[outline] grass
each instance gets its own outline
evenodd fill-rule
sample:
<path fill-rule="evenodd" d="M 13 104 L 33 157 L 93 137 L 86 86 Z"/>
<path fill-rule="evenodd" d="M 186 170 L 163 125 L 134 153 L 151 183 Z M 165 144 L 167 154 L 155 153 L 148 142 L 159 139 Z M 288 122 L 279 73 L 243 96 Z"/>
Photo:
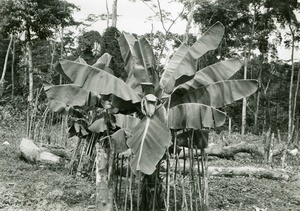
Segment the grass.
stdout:
<path fill-rule="evenodd" d="M 88 207 L 94 204 L 93 195 L 95 191 L 93 184 L 85 180 L 78 178 L 74 178 L 68 174 L 63 166 L 58 167 L 47 165 L 41 165 L 28 163 L 21 159 L 14 146 L 6 146 L 0 145 L 0 152 L 0 210 L 83 210 L 88 210 Z"/>
<path fill-rule="evenodd" d="M 76 210 L 93 210 L 95 201 L 95 188 L 94 181 L 87 180 L 70 176 L 64 166 L 56 166 L 36 164 L 29 163 L 21 159 L 18 150 L 19 140 L 26 135 L 19 131 L 25 131 L 25 127 L 21 121 L 13 124 L 0 125 L 0 206 L 0 210 Z M 238 210 L 255 210 L 255 208 L 265 208 L 272 211 L 277 211 L 300 210 L 300 157 L 293 158 L 289 157 L 288 162 L 289 165 L 288 170 L 294 173 L 298 179 L 294 179 L 288 182 L 264 179 L 260 179 L 252 177 L 210 177 L 209 182 L 209 196 L 210 210 L 226 210 L 231 211 Z M 260 160 L 255 160 L 250 156 L 245 154 L 241 154 L 234 160 L 227 160 L 219 159 L 210 161 L 208 165 L 225 166 L 241 166 L 245 165 L 264 166 Z M 237 143 L 242 139 L 245 141 L 254 141 L 259 142 L 259 137 L 250 135 L 244 137 L 234 134 L 224 138 L 231 141 L 229 144 Z M 212 134 L 212 141 L 219 143 L 222 141 L 217 134 Z M 1 144 L 5 141 L 11 142 L 11 146 L 5 146 Z M 275 167 L 279 165 L 280 161 L 278 159 L 274 161 Z"/>

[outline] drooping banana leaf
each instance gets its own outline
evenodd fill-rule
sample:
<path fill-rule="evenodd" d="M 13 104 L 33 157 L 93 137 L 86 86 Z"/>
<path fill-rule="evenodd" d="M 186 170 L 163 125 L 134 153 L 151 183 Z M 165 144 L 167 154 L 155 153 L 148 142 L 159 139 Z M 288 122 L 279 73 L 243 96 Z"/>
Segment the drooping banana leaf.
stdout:
<path fill-rule="evenodd" d="M 121 153 L 127 150 L 128 148 L 127 144 L 126 143 L 127 139 L 127 135 L 125 130 L 123 129 L 119 129 L 119 130 L 112 134 L 111 137 L 115 153 Z"/>
<path fill-rule="evenodd" d="M 193 144 L 193 148 L 203 149 L 207 147 L 208 146 L 209 130 L 188 130 L 181 133 L 177 134 L 177 146 L 180 146 L 189 147 L 189 144 Z"/>
<path fill-rule="evenodd" d="M 119 114 L 115 114 L 116 121 L 116 125 L 121 128 L 125 129 L 127 128 L 131 129 L 133 128 L 140 123 L 141 120 L 135 117 L 128 115 Z"/>
<path fill-rule="evenodd" d="M 133 130 L 132 137 L 127 140 L 127 144 L 130 148 L 134 154 L 133 158 L 130 163 L 132 169 L 135 174 L 138 171 L 148 175 L 152 174 L 155 170 L 156 166 L 159 161 L 163 156 L 166 150 L 171 144 L 171 133 L 168 127 L 163 123 L 154 115 L 152 118 L 146 116 Z"/>
<path fill-rule="evenodd" d="M 167 123 L 167 113 L 166 108 L 162 105 L 161 105 L 156 109 L 155 114 L 160 120 L 162 122 L 165 124 Z"/>
<path fill-rule="evenodd" d="M 60 62 L 56 62 L 54 66 L 54 70 L 60 74 L 65 81 L 66 84 L 70 84 L 73 83 L 71 79 L 67 76 L 63 70 L 61 65 Z"/>
<path fill-rule="evenodd" d="M 174 129 L 194 129 L 213 128 L 218 127 L 224 124 L 226 119 L 226 114 L 219 110 L 203 104 L 197 103 L 185 103 L 176 106 L 169 109 L 168 118 L 168 124 L 169 128 Z"/>
<path fill-rule="evenodd" d="M 134 62 L 132 53 L 134 44 L 136 40 L 135 37 L 128 33 L 124 32 L 123 32 L 121 36 L 118 39 L 121 55 L 123 59 L 125 66 L 124 68 L 128 75 L 131 70 L 131 65 L 132 67 Z"/>
<path fill-rule="evenodd" d="M 94 106 L 99 104 L 100 102 L 100 96 L 95 93 L 93 93 L 76 85 L 72 84 L 60 85 L 55 86 L 50 84 L 44 83 L 44 89 L 46 93 L 46 95 L 49 101 L 49 108 L 54 112 L 62 113 L 66 113 L 75 106 L 81 107 L 84 106 Z"/>
<path fill-rule="evenodd" d="M 92 66 L 97 68 L 100 69 L 101 69 L 113 75 L 114 73 L 112 69 L 110 68 L 109 67 L 112 56 L 110 54 L 106 53 L 104 53 Z"/>
<path fill-rule="evenodd" d="M 183 89 L 177 89 L 172 95 L 170 106 L 172 107 L 179 104 L 186 103 L 199 103 L 211 106 L 211 107 L 218 108 L 232 103 L 245 97 L 247 97 L 256 92 L 257 88 L 258 88 L 256 80 L 225 80 L 227 81 L 222 81 L 211 84 L 207 86 L 203 86 L 198 89 L 187 91 Z"/>
<path fill-rule="evenodd" d="M 167 67 L 162 76 L 160 83 L 164 89 L 166 93 L 171 93 L 173 90 L 177 80 L 180 80 L 182 83 L 191 79 L 191 76 L 195 75 L 196 69 L 196 60 L 206 53 L 208 51 L 213 50 L 217 48 L 223 36 L 224 32 L 224 26 L 219 22 L 217 22 L 202 35 L 191 47 L 187 47 L 187 46 L 183 44 L 174 55 L 171 59 Z"/>
<path fill-rule="evenodd" d="M 95 120 L 88 128 L 91 132 L 98 133 L 103 132 L 107 130 L 107 125 L 104 118 L 100 118 L 100 119 Z"/>
<path fill-rule="evenodd" d="M 152 48 L 148 41 L 144 38 L 140 38 L 142 39 L 138 39 L 134 44 L 133 49 L 134 50 L 133 55 L 136 61 L 137 66 L 138 65 L 142 65 L 142 66 L 145 70 L 149 69 L 150 68 L 155 68 L 156 65 L 155 56 Z M 145 73 L 146 74 L 148 74 L 146 70 Z M 151 81 L 146 81 L 149 82 L 153 82 Z M 148 77 L 150 77 L 149 75 Z"/>
<path fill-rule="evenodd" d="M 228 80 L 230 78 L 241 68 L 242 64 L 238 58 L 233 58 L 220 62 L 216 63 L 212 65 L 206 67 L 196 72 L 196 73 L 192 79 L 179 86 L 178 88 L 181 89 L 191 90 L 200 88 L 202 86 L 206 86 L 213 83 L 220 81 Z"/>
<path fill-rule="evenodd" d="M 120 98 L 116 97 L 117 96 L 112 96 L 111 100 L 112 106 L 119 109 L 119 113 L 126 114 L 131 114 L 135 112 L 139 111 L 140 107 L 140 103 L 131 104 L 133 103 L 130 101 L 125 101 Z"/>
<path fill-rule="evenodd" d="M 111 94 L 125 101 L 129 101 L 132 103 L 137 103 L 141 100 L 137 93 L 132 89 L 122 80 L 100 69 L 87 65 L 67 60 L 62 60 L 60 62 L 63 69 L 66 74 L 73 82 L 75 84 L 87 90 L 98 93 L 102 95 L 109 95 Z"/>

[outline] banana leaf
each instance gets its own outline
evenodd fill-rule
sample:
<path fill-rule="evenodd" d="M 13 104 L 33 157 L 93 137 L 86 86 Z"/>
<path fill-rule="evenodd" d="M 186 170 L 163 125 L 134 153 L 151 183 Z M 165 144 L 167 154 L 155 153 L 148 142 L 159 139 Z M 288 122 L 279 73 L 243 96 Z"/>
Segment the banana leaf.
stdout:
<path fill-rule="evenodd" d="M 103 132 L 107 130 L 107 125 L 104 118 L 101 118 L 96 120 L 87 128 L 92 132 L 97 133 L 99 133 Z"/>
<path fill-rule="evenodd" d="M 132 53 L 133 51 L 133 47 L 136 40 L 135 37 L 128 33 L 124 32 L 123 32 L 121 36 L 118 39 L 121 55 L 123 59 L 125 65 L 124 68 L 128 75 L 131 70 L 131 66 L 132 67 L 134 62 Z"/>
<path fill-rule="evenodd" d="M 110 74 L 105 71 L 88 65 L 75 62 L 67 60 L 61 60 L 60 62 L 63 69 L 65 73 L 73 82 L 75 84 L 87 90 L 98 93 L 102 95 L 109 95 L 111 94 L 125 101 L 129 101 L 132 103 L 138 103 L 141 99 L 137 93 L 132 89 L 122 80 Z"/>
<path fill-rule="evenodd" d="M 140 38 L 142 39 L 137 40 L 131 35 L 126 33 L 122 33 L 124 34 L 119 38 L 119 43 L 121 52 L 125 65 L 126 72 L 128 73 L 128 77 L 126 83 L 133 88 L 136 92 L 142 93 L 142 88 L 140 84 L 145 82 L 152 83 L 157 87 L 159 82 L 157 74 L 155 71 L 155 56 L 151 46 L 145 38 Z"/>
<path fill-rule="evenodd" d="M 182 89 L 191 90 L 200 88 L 202 86 L 206 86 L 213 83 L 221 81 L 227 80 L 230 78 L 241 68 L 242 64 L 238 58 L 233 58 L 220 62 L 216 63 L 212 65 L 206 67 L 196 72 L 196 73 L 192 79 L 179 86 L 178 89 Z"/>
<path fill-rule="evenodd" d="M 155 171 L 157 164 L 163 156 L 166 150 L 171 144 L 171 133 L 168 127 L 162 122 L 155 115 L 151 118 L 146 116 L 133 130 L 132 137 L 127 140 L 127 144 L 130 148 L 134 154 L 132 159 L 130 163 L 132 171 L 136 174 L 138 170 L 145 174 L 150 175 Z"/>
<path fill-rule="evenodd" d="M 257 88 L 258 88 L 256 80 L 225 80 L 227 81 L 222 81 L 211 84 L 207 86 L 203 86 L 198 89 L 187 91 L 183 89 L 178 89 L 172 94 L 170 106 L 171 107 L 184 103 L 199 103 L 207 105 L 212 107 L 217 108 L 230 104 L 233 102 L 249 96 L 256 92 Z"/>
<path fill-rule="evenodd" d="M 84 64 L 88 64 L 87 63 L 80 55 L 75 61 L 76 62 Z"/>
<path fill-rule="evenodd" d="M 83 137 L 87 136 L 90 133 L 85 129 L 84 125 L 82 125 L 78 123 L 75 122 L 74 124 L 70 126 L 67 130 L 68 130 L 68 135 L 69 135 L 68 137 L 70 138 L 76 135 L 76 136 Z"/>
<path fill-rule="evenodd" d="M 106 53 L 104 53 L 92 66 L 97 68 L 100 69 L 101 69 L 113 75 L 114 75 L 114 73 L 112 69 L 110 68 L 109 67 L 111 60 L 112 56 L 110 54 Z"/>
<path fill-rule="evenodd" d="M 72 110 L 74 106 L 82 107 L 83 106 L 94 106 L 100 104 L 100 96 L 95 93 L 93 93 L 76 85 L 72 84 L 60 85 L 55 86 L 50 84 L 44 83 L 44 89 L 46 93 L 46 95 L 49 101 L 49 109 L 53 111 L 53 112 L 64 113 L 68 113 L 71 108 Z"/>
<path fill-rule="evenodd" d="M 191 79 L 191 76 L 195 75 L 196 69 L 196 63 L 197 59 L 204 55 L 208 51 L 213 50 L 217 48 L 224 34 L 224 27 L 219 21 L 210 28 L 190 47 L 189 47 L 184 44 L 181 46 L 171 59 L 166 69 L 163 74 L 161 79 L 160 84 L 164 89 L 166 93 L 171 93 L 175 86 L 177 80 L 181 80 L 181 83 L 185 82 Z"/>
<path fill-rule="evenodd" d="M 226 114 L 219 110 L 203 104 L 197 103 L 185 103 L 176 106 L 169 109 L 168 118 L 168 124 L 169 128 L 174 129 L 194 129 L 213 128 L 221 126 L 225 123 L 226 118 Z"/>
<path fill-rule="evenodd" d="M 139 124 L 141 120 L 135 117 L 128 115 L 119 114 L 115 114 L 116 122 L 116 126 L 117 126 L 121 128 L 126 129 L 126 128 L 131 129 L 138 125 Z"/>
<path fill-rule="evenodd" d="M 128 147 L 126 143 L 127 139 L 127 132 L 123 129 L 119 129 L 119 130 L 112 134 L 111 137 L 114 149 L 114 152 L 117 153 L 121 153 L 127 150 L 128 148 Z"/>

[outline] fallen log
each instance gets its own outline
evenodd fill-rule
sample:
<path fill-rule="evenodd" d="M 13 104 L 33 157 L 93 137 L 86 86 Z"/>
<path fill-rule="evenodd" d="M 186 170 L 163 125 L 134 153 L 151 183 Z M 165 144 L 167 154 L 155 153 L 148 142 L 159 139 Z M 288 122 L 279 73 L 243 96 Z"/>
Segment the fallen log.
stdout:
<path fill-rule="evenodd" d="M 209 147 L 205 149 L 207 156 L 213 156 L 221 158 L 230 159 L 234 159 L 236 154 L 241 153 L 248 153 L 252 155 L 253 156 L 255 156 L 263 158 L 264 154 L 264 150 L 260 148 L 256 145 L 250 143 L 242 142 L 237 144 L 226 146 L 224 146 L 216 144 L 211 144 L 207 146 Z M 181 148 L 181 150 L 179 154 L 179 158 L 183 158 L 183 157 L 188 155 L 189 150 L 188 148 L 184 148 L 185 151 L 183 153 L 183 148 Z M 281 154 L 282 153 L 282 149 L 277 149 L 273 151 L 273 156 L 277 156 Z M 194 156 L 198 155 L 201 155 L 201 150 L 197 150 L 197 153 L 195 149 L 193 150 L 193 154 Z"/>
<path fill-rule="evenodd" d="M 228 177 L 240 176 L 249 177 L 263 178 L 267 179 L 280 180 L 288 181 L 291 177 L 290 173 L 286 171 L 281 169 L 277 169 L 269 167 L 265 167 L 245 166 L 224 167 L 218 166 L 208 166 L 208 172 L 209 176 Z M 181 173 L 186 174 L 190 173 L 190 170 L 192 169 L 195 174 L 198 174 L 198 167 L 195 163 L 192 168 L 190 168 L 190 164 L 189 162 L 185 162 L 185 168 L 184 165 L 184 161 L 182 160 L 178 160 L 177 165 L 177 167 L 175 168 L 176 163 L 176 159 L 170 159 L 170 167 L 171 173 L 173 170 L 177 169 L 176 173 Z M 165 163 L 162 167 L 161 171 L 165 171 L 166 167 Z M 200 165 L 199 168 L 199 172 L 202 173 L 202 170 Z"/>
<path fill-rule="evenodd" d="M 34 144 L 32 140 L 25 138 L 23 138 L 20 143 L 19 150 L 20 148 L 21 156 L 26 160 L 32 162 L 39 162 L 49 164 L 61 164 L 63 163 L 63 159 L 60 157 L 39 147 L 35 144 Z"/>
<path fill-rule="evenodd" d="M 223 176 L 227 177 L 240 176 L 250 177 L 263 178 L 277 180 L 282 180 L 287 181 L 290 179 L 290 175 L 285 171 L 284 171 L 277 169 L 271 169 L 267 168 L 250 166 L 234 167 L 222 167 L 210 166 L 212 167 L 208 167 L 208 171 L 211 176 Z"/>
<path fill-rule="evenodd" d="M 243 166 L 225 166 L 227 167 L 221 166 L 208 166 L 208 176 L 225 177 L 233 177 L 238 176 L 249 177 L 262 178 L 276 180 L 281 180 L 286 181 L 291 180 L 292 174 L 285 170 L 268 167 Z M 178 159 L 176 165 L 176 159 L 170 159 L 170 165 L 167 169 L 167 162 L 162 162 L 160 166 L 160 172 L 166 175 L 168 168 L 171 174 L 172 174 L 176 171 L 177 175 L 178 174 L 188 175 L 192 169 L 194 175 L 202 174 L 202 169 L 200 164 L 198 168 L 197 162 L 192 162 L 194 163 L 192 167 L 190 167 L 190 162 L 186 161 L 185 163 L 183 159 Z M 119 164 L 117 170 L 117 174 L 122 174 L 122 176 L 126 177 L 127 166 L 128 164 L 128 160 L 127 158 L 122 162 L 123 164 L 122 168 Z"/>

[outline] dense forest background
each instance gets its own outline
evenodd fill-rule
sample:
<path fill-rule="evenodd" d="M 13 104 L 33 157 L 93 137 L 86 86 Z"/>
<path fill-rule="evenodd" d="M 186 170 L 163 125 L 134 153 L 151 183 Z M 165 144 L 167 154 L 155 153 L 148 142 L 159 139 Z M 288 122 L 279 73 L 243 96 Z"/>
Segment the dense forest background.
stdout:
<path fill-rule="evenodd" d="M 139 37 L 146 37 L 154 47 L 157 58 L 162 67 L 182 42 L 193 43 L 199 35 L 188 33 L 191 25 L 199 28 L 200 34 L 219 20 L 226 28 L 225 36 L 217 49 L 208 53 L 198 61 L 199 69 L 227 58 L 238 57 L 244 61 L 244 67 L 233 77 L 255 79 L 259 81 L 259 91 L 248 99 L 243 110 L 242 100 L 224 109 L 232 120 L 232 130 L 237 132 L 261 134 L 269 129 L 275 132 L 279 130 L 291 134 L 299 128 L 299 90 L 300 66 L 299 59 L 294 57 L 294 53 L 299 47 L 300 27 L 297 17 L 299 6 L 297 0 L 219 0 L 191 1 L 177 0 L 185 6 L 181 14 L 174 20 L 168 20 L 168 12 L 160 8 L 159 1 L 142 1 L 155 12 L 165 31 L 150 32 L 144 35 L 135 35 Z M 46 96 L 41 89 L 44 81 L 55 84 L 66 83 L 59 75 L 57 68 L 59 59 L 64 58 L 74 60 L 81 56 L 88 64 L 92 64 L 106 52 L 113 56 L 110 66 L 116 76 L 122 78 L 127 77 L 117 40 L 121 33 L 118 29 L 117 20 L 117 1 L 114 2 L 112 13 L 91 15 L 85 22 L 76 22 L 72 16 L 74 11 L 79 9 L 74 5 L 62 0 L 48 1 L 29 0 L 23 1 L 0 0 L 0 71 L 1 75 L 0 88 L 0 117 L 3 122 L 8 114 L 20 118 L 26 118 L 27 103 L 33 104 L 36 96 L 40 95 L 37 113 L 41 115 L 47 104 Z M 187 19 L 186 34 L 183 35 L 172 33 L 171 26 L 179 19 Z M 101 21 L 109 27 L 102 33 L 96 30 L 86 30 L 86 26 L 95 21 Z M 289 50 L 291 60 L 281 60 L 277 49 L 283 43 Z M 73 32 L 76 27 L 81 29 L 79 35 Z M 220 129 L 227 129 L 227 124 Z M 247 115 L 242 119 L 243 113 Z"/>

